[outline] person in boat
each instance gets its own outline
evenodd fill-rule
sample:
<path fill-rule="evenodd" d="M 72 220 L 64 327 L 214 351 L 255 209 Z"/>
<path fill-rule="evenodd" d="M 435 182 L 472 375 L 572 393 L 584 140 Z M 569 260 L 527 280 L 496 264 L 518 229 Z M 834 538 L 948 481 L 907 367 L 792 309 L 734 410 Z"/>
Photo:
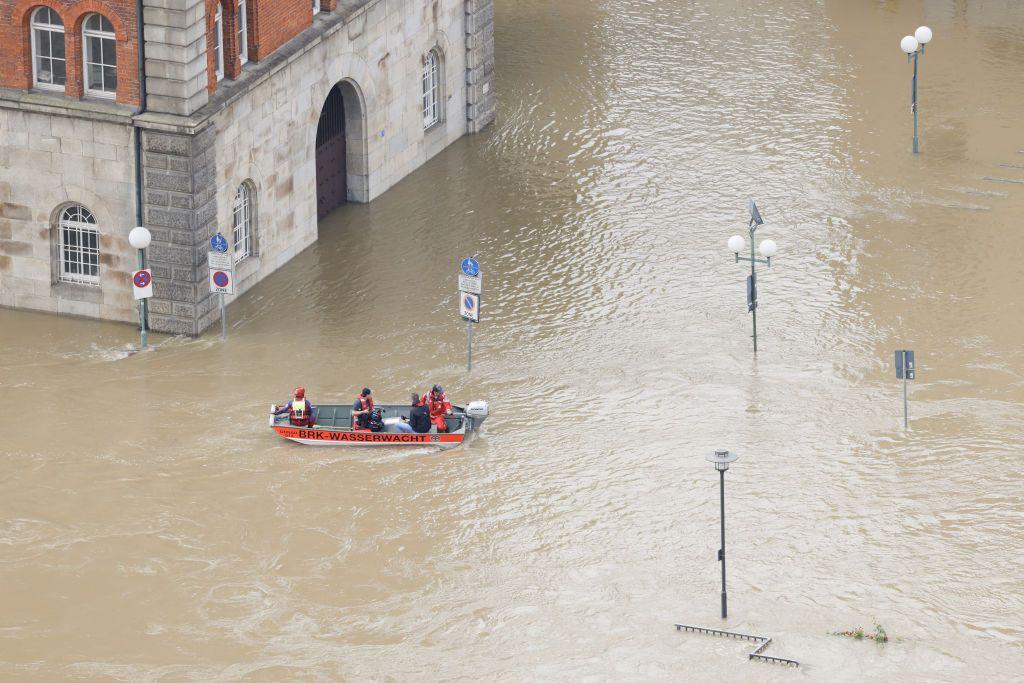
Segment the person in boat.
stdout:
<path fill-rule="evenodd" d="M 428 409 L 423 399 L 416 393 L 412 393 L 411 398 L 411 402 L 410 415 L 408 419 L 404 418 L 395 424 L 396 431 L 403 433 L 428 433 L 432 425 Z"/>
<path fill-rule="evenodd" d="M 290 425 L 302 427 L 310 427 L 315 425 L 315 407 L 305 397 L 305 389 L 302 387 L 297 387 L 294 392 L 294 399 L 272 413 L 276 416 L 287 412 L 289 416 Z"/>
<path fill-rule="evenodd" d="M 436 427 L 438 432 L 444 432 L 448 431 L 447 423 L 445 417 L 452 414 L 452 407 L 441 385 L 435 384 L 432 388 L 429 393 L 424 396 L 424 400 L 428 409 L 431 422 Z"/>
<path fill-rule="evenodd" d="M 363 389 L 353 404 L 352 409 L 353 429 L 369 429 L 370 412 L 374 409 L 374 403 L 371 389 L 367 387 Z"/>

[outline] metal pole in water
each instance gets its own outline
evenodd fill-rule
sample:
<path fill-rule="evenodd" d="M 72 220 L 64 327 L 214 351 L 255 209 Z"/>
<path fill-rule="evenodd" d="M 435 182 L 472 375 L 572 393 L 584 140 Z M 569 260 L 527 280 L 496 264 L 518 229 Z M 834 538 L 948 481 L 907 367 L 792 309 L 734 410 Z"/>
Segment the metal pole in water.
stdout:
<path fill-rule="evenodd" d="M 753 231 L 752 229 L 750 234 L 751 260 L 751 278 L 753 299 L 752 300 L 753 342 L 753 350 L 756 355 L 757 349 L 756 314 L 757 304 L 756 288 L 755 253 Z"/>
<path fill-rule="evenodd" d="M 146 349 L 148 344 L 147 317 L 147 299 L 143 298 L 139 300 L 140 306 L 139 310 L 140 330 L 141 341 L 140 344 L 140 349 Z M 139 249 L 138 254 L 139 270 L 145 270 L 145 256 L 144 249 Z"/>
<path fill-rule="evenodd" d="M 219 303 L 221 318 L 221 331 L 222 340 L 226 340 L 226 316 L 225 295 L 222 291 L 219 294 Z"/>
<path fill-rule="evenodd" d="M 471 372 L 472 366 L 472 322 L 469 320 L 467 320 L 467 372 Z"/>
<path fill-rule="evenodd" d="M 912 109 L 914 121 L 913 153 L 917 154 L 919 151 L 918 126 L 917 88 L 918 70 L 918 61 L 919 51 L 914 53 L 914 70 L 912 84 Z"/>
<path fill-rule="evenodd" d="M 722 563 L 722 583 L 721 604 L 722 618 L 727 618 L 726 570 L 725 549 L 725 519 L 724 470 L 720 470 L 720 489 L 721 511 L 721 542 L 720 559 Z"/>
<path fill-rule="evenodd" d="M 906 430 L 908 427 L 908 409 L 907 386 L 907 379 L 906 370 L 904 370 L 903 385 L 904 418 L 904 426 Z"/>

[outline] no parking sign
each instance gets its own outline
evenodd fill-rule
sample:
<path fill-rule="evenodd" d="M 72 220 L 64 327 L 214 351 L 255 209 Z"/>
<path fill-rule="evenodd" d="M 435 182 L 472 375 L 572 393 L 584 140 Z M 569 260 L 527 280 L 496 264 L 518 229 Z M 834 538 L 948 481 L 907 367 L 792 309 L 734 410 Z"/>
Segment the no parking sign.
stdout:
<path fill-rule="evenodd" d="M 218 270 L 210 269 L 210 289 L 211 293 L 219 293 L 233 295 L 233 282 L 232 271 L 228 270 Z"/>
<path fill-rule="evenodd" d="M 134 272 L 132 277 L 134 298 L 137 300 L 153 297 L 152 276 L 151 271 L 147 269 L 143 269 Z"/>

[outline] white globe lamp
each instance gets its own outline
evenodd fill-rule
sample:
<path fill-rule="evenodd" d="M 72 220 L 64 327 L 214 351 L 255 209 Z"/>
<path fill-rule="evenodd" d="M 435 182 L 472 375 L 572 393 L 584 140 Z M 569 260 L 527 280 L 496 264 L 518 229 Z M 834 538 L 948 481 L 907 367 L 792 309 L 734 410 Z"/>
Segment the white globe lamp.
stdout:
<path fill-rule="evenodd" d="M 745 241 L 743 237 L 739 235 L 735 235 L 730 237 L 728 241 L 728 247 L 730 251 L 737 254 L 744 249 L 745 245 Z"/>
<path fill-rule="evenodd" d="M 141 226 L 139 226 L 132 229 L 129 234 L 128 239 L 131 246 L 136 249 L 144 249 L 148 247 L 151 241 L 151 234 L 149 230 Z"/>
<path fill-rule="evenodd" d="M 916 52 L 919 46 L 918 40 L 913 36 L 908 35 L 903 38 L 900 43 L 901 50 L 908 54 L 912 54 Z"/>
<path fill-rule="evenodd" d="M 930 28 L 926 26 L 922 26 L 916 29 L 914 36 L 917 42 L 923 45 L 927 44 L 932 38 L 932 32 Z"/>
<path fill-rule="evenodd" d="M 773 257 L 777 252 L 777 245 L 772 239 L 767 239 L 762 242 L 759 248 L 762 255 L 767 258 Z"/>

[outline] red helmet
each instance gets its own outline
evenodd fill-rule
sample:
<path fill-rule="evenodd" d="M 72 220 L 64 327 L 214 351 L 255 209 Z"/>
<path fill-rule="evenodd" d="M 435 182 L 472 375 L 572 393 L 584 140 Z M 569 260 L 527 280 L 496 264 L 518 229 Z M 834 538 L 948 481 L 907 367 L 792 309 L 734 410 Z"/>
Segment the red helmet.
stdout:
<path fill-rule="evenodd" d="M 303 399 L 305 394 L 305 390 L 304 388 L 300 386 L 295 389 L 294 394 L 296 398 Z"/>

